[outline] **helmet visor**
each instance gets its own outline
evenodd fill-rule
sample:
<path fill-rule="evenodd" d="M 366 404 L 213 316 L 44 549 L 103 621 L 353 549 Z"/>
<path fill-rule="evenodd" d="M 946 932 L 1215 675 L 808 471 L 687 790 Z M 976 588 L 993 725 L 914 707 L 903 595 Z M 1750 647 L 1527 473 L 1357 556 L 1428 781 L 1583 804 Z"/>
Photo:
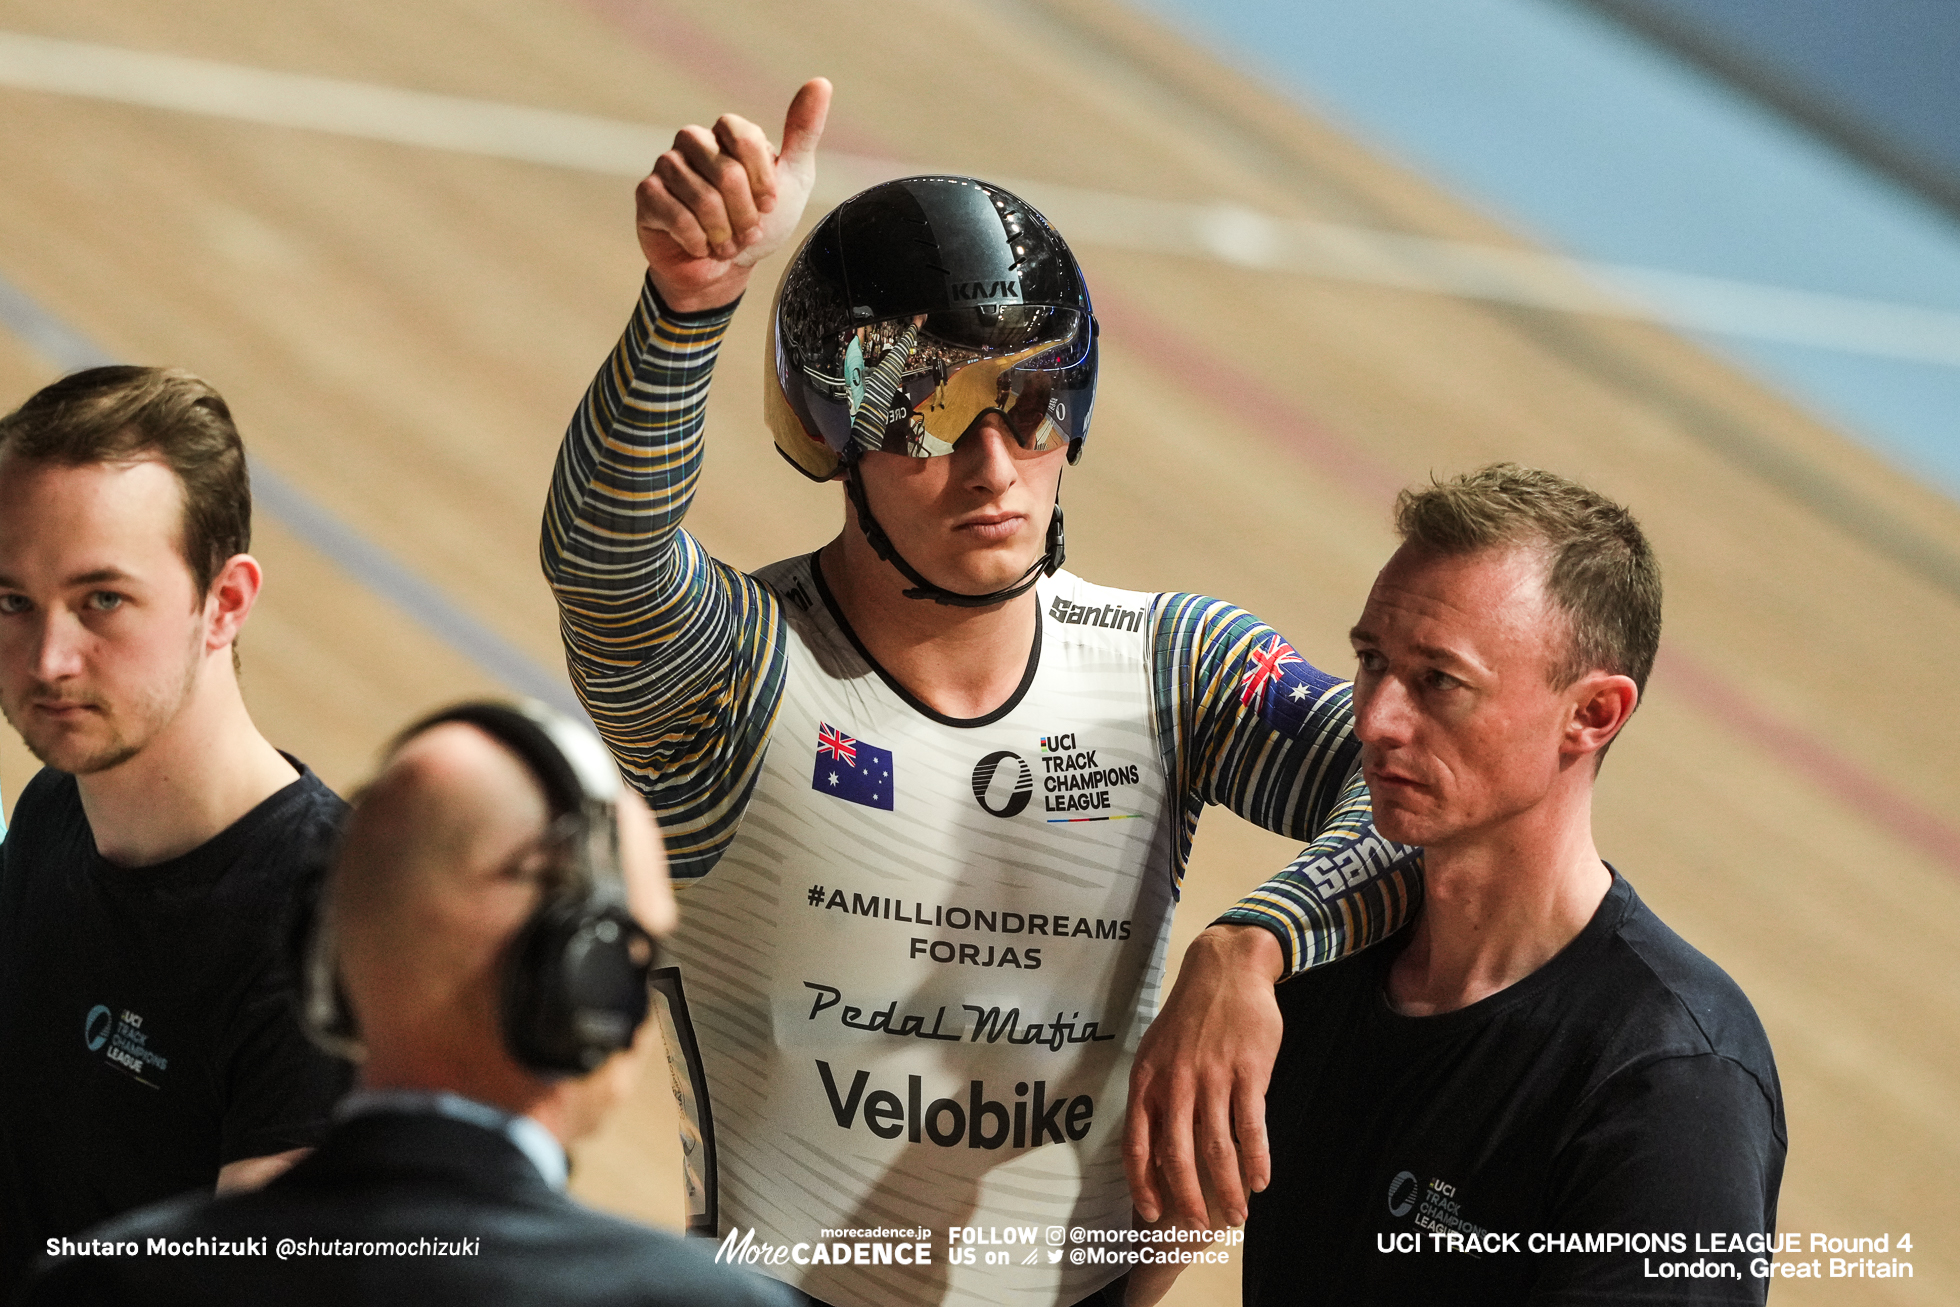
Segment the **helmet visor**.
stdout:
<path fill-rule="evenodd" d="M 1088 314 L 1068 308 L 1012 304 L 975 306 L 845 328 L 822 352 L 835 358 L 834 370 L 813 358 L 798 367 L 778 344 L 777 363 L 784 392 L 841 455 L 849 447 L 921 457 L 944 455 L 987 413 L 998 414 L 1021 449 L 1034 454 L 1069 447 L 1086 435 L 1095 377 L 1094 323 Z"/>

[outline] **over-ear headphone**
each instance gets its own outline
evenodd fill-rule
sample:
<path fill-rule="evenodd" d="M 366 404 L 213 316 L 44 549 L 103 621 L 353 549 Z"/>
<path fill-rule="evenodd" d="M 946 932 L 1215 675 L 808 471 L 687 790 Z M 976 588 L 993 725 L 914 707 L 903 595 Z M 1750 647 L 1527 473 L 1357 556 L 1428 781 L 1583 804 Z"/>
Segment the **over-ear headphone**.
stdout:
<path fill-rule="evenodd" d="M 620 862 L 617 803 L 622 781 L 607 748 L 590 729 L 538 702 L 471 701 L 438 711 L 401 732 L 394 747 L 439 724 L 464 721 L 505 745 L 525 763 L 545 792 L 552 818 L 545 837 L 554 857 L 543 901 L 510 941 L 502 964 L 501 1013 L 505 1043 L 516 1061 L 542 1075 L 583 1075 L 631 1044 L 649 1009 L 648 977 L 657 964 L 657 946 L 628 908 Z M 365 1053 L 336 974 L 331 933 L 318 906 L 322 877 L 299 925 L 301 1016 L 308 1033 L 330 1050 L 358 1060 Z"/>

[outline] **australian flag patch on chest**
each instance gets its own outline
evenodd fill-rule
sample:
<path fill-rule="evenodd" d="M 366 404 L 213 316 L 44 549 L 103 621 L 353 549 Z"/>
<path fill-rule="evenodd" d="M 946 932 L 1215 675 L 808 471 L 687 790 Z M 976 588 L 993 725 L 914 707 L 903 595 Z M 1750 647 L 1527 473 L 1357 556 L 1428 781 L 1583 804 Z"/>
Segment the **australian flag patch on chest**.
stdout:
<path fill-rule="evenodd" d="M 889 811 L 893 809 L 893 756 L 891 752 L 851 737 L 825 723 L 820 723 L 812 784 L 814 789 L 853 803 Z"/>

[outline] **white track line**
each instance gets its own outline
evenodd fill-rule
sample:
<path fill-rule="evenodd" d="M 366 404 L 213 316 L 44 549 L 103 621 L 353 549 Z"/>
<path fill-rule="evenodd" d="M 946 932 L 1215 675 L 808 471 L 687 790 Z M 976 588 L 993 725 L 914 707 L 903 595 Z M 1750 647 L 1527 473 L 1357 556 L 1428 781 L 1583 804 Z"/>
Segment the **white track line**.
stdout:
<path fill-rule="evenodd" d="M 594 117 L 267 70 L 200 59 L 0 32 L 0 85 L 31 90 L 627 176 L 641 176 L 672 138 L 669 130 Z"/>
<path fill-rule="evenodd" d="M 1651 268 L 1574 260 L 1555 255 L 1266 215 L 1235 205 L 1167 202 L 1030 180 L 1000 179 L 1041 208 L 1074 243 L 1204 258 L 1241 266 L 1554 310 L 1656 322 L 1673 328 L 1871 356 L 1960 367 L 1960 313 Z M 273 71 L 194 58 L 0 32 L 0 86 L 632 177 L 642 175 L 673 137 L 670 129 L 578 114 Z M 821 193 L 832 199 L 917 169 L 895 161 L 825 152 Z"/>

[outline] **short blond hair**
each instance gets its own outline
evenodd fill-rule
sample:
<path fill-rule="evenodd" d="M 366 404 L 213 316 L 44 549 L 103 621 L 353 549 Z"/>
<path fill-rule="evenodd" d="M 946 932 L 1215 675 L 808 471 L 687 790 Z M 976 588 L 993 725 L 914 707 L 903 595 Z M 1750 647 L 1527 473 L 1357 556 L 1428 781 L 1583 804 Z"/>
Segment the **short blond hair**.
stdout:
<path fill-rule="evenodd" d="M 1399 493 L 1394 510 L 1395 527 L 1404 541 L 1445 555 L 1461 555 L 1507 544 L 1541 548 L 1547 553 L 1546 593 L 1570 622 L 1571 640 L 1565 658 L 1551 660 L 1550 678 L 1559 689 L 1595 668 L 1630 677 L 1643 693 L 1658 648 L 1662 613 L 1662 581 L 1658 563 L 1636 520 L 1624 507 L 1586 487 L 1550 472 L 1505 462 Z"/>

